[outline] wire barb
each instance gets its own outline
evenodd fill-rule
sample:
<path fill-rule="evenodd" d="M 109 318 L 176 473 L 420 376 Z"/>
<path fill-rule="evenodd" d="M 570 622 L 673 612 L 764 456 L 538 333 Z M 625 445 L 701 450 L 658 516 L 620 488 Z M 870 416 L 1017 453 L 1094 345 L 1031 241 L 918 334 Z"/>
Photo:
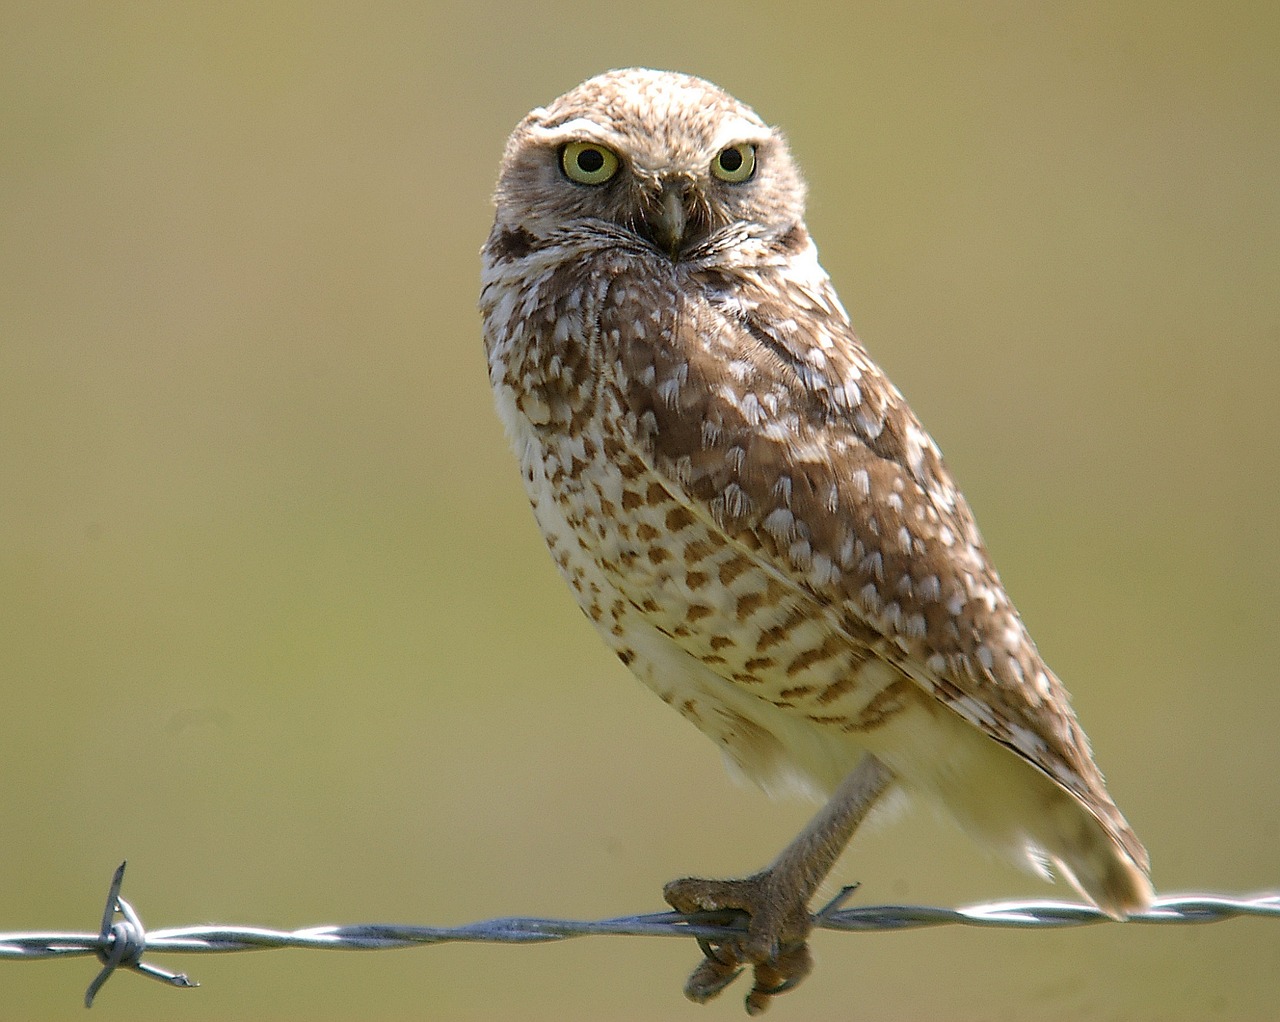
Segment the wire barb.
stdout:
<path fill-rule="evenodd" d="M 84 1002 L 86 1008 L 91 1008 L 98 992 L 119 966 L 124 966 L 145 975 L 179 987 L 190 988 L 200 985 L 183 974 L 171 972 L 142 962 L 142 956 L 147 948 L 147 936 L 139 916 L 128 902 L 119 896 L 127 863 L 126 859 L 115 871 L 107 898 L 95 952 L 104 966 L 86 990 Z M 115 921 L 116 912 L 123 916 L 123 920 Z"/>
<path fill-rule="evenodd" d="M 854 883 L 842 887 L 839 892 L 814 914 L 814 926 L 820 926 L 845 904 L 861 884 Z"/>
<path fill-rule="evenodd" d="M 704 949 L 742 933 L 744 920 L 721 913 L 680 914 L 672 911 L 594 921 L 509 917 L 449 927 L 374 924 L 317 926 L 291 931 L 239 926 L 195 926 L 146 931 L 136 911 L 120 894 L 126 863 L 122 863 L 114 873 L 98 933 L 0 933 L 0 959 L 41 959 L 95 955 L 103 966 L 85 993 L 84 1004 L 89 1008 L 104 984 L 121 966 L 179 988 L 199 986 L 184 974 L 170 972 L 142 961 L 145 953 L 215 953 L 284 948 L 339 950 L 378 950 L 452 942 L 541 943 L 586 936 L 672 936 L 695 939 Z M 813 928 L 848 932 L 889 931 L 946 925 L 1019 928 L 1058 928 L 1107 923 L 1113 920 L 1094 907 L 1078 903 L 1042 900 L 992 902 L 953 909 L 924 906 L 870 906 L 842 908 L 858 885 L 845 887 L 813 916 Z M 1129 918 L 1130 923 L 1161 925 L 1211 923 L 1242 917 L 1280 918 L 1280 893 L 1268 892 L 1240 897 L 1200 894 L 1171 895 L 1157 899 L 1148 911 Z"/>

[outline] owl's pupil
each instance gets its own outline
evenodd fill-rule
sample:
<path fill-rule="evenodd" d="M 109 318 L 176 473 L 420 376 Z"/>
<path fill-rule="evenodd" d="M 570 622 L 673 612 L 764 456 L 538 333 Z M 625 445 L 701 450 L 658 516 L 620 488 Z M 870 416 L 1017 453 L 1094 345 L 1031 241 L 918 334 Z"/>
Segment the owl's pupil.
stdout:
<path fill-rule="evenodd" d="M 723 170 L 730 173 L 736 172 L 743 165 L 743 157 L 740 151 L 735 148 L 730 148 L 721 152 L 719 159 L 720 165 Z"/>
<path fill-rule="evenodd" d="M 579 169 L 585 173 L 589 174 L 597 172 L 603 168 L 605 161 L 603 154 L 597 149 L 584 149 L 578 154 L 576 162 Z"/>

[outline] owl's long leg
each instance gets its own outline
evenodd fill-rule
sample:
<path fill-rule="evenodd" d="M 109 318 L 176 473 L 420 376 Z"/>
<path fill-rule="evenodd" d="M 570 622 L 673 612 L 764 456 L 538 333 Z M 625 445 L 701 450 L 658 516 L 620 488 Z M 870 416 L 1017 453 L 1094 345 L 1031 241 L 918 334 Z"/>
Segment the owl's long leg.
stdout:
<path fill-rule="evenodd" d="M 680 879 L 666 884 L 663 897 L 679 912 L 739 910 L 751 917 L 745 938 L 708 947 L 708 956 L 691 975 L 684 990 L 689 999 L 702 1003 L 717 995 L 748 964 L 754 968 L 754 985 L 745 1002 L 749 1015 L 765 1011 L 771 997 L 798 984 L 813 967 L 806 941 L 812 925 L 807 905 L 863 819 L 894 778 L 890 770 L 874 757 L 868 754 L 837 788 L 823 808 L 767 868 L 749 877 L 734 880 Z"/>

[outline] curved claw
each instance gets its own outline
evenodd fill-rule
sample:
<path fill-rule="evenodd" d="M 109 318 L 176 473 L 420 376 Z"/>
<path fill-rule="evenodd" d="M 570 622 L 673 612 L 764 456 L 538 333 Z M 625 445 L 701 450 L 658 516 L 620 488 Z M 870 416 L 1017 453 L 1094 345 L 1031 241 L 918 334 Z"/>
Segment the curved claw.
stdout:
<path fill-rule="evenodd" d="M 735 963 L 723 960 L 717 956 L 707 956 L 691 974 L 684 987 L 685 996 L 691 1001 L 701 1004 L 712 999 L 737 978 L 742 971 L 742 966 Z"/>
<path fill-rule="evenodd" d="M 745 1005 L 748 1015 L 758 1015 L 767 1009 L 772 997 L 785 992 L 798 985 L 812 971 L 813 962 L 807 943 L 789 947 L 773 960 L 757 964 L 754 971 L 755 983 L 746 1000 Z"/>
<path fill-rule="evenodd" d="M 696 937 L 696 942 L 703 953 L 705 958 L 723 965 L 728 966 L 736 964 L 722 954 L 721 948 L 711 942 L 708 938 L 702 937 Z"/>

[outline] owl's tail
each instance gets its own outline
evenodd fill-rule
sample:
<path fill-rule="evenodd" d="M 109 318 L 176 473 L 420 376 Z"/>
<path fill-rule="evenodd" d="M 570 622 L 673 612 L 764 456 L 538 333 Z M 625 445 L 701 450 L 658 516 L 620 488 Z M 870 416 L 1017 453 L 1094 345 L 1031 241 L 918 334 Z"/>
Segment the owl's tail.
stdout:
<path fill-rule="evenodd" d="M 1119 920 L 1148 909 L 1155 896 L 1145 850 L 1128 824 L 1109 800 L 1095 808 L 1087 806 L 1065 790 L 1056 789 L 1048 812 L 1037 817 L 1026 836 L 1026 853 L 1033 866 L 1043 873 L 1045 865 L 1068 881 L 1078 892 L 1110 917 Z"/>
<path fill-rule="evenodd" d="M 932 803 L 983 844 L 1048 879 L 1055 874 L 1064 878 L 1085 898 L 1112 918 L 1121 919 L 1147 909 L 1154 897 L 1145 849 L 1108 795 L 1098 773 L 1086 781 L 1083 796 L 1069 791 L 1027 758 L 994 740 L 955 714 L 939 714 L 936 707 L 926 705 L 898 715 L 878 730 L 865 735 L 869 749 L 897 775 L 906 790 Z"/>

